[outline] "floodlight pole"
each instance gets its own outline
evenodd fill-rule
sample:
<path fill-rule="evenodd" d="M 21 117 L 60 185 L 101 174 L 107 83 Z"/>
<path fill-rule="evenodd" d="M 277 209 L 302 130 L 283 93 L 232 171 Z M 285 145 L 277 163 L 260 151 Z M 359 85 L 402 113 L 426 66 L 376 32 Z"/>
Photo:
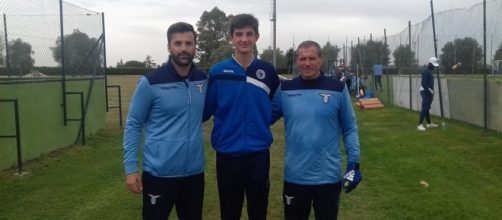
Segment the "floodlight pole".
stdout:
<path fill-rule="evenodd" d="M 105 19 L 103 11 L 101 14 L 102 18 L 102 28 L 103 34 L 102 32 L 103 39 L 102 37 L 103 43 L 103 52 L 104 70 L 104 76 L 105 88 L 104 86 L 105 92 L 105 98 L 106 112 L 110 111 L 109 110 L 108 91 L 107 71 L 107 66 L 106 47 L 105 28 Z"/>
<path fill-rule="evenodd" d="M 409 87 L 410 85 L 409 92 L 409 97 L 410 101 L 409 102 L 409 106 L 410 110 L 413 110 L 412 103 L 412 80 L 411 71 L 407 71 L 409 72 Z M 408 24 L 408 31 L 409 37 L 408 35 L 409 41 L 409 47 L 410 53 L 411 51 L 411 21 L 409 21 Z M 414 60 L 411 52 L 410 55 L 411 57 L 410 61 Z"/>
<path fill-rule="evenodd" d="M 487 88 L 487 62 L 486 43 L 486 0 L 483 0 L 483 26 L 484 54 L 484 64 L 483 68 L 484 76 L 484 133 L 487 134 L 487 113 L 488 115 L 487 108 L 488 97 Z"/>
<path fill-rule="evenodd" d="M 435 70 L 437 77 L 439 94 L 440 110 L 441 115 L 441 119 L 442 127 L 445 128 L 446 124 L 444 120 L 443 104 L 442 99 L 441 81 L 440 80 L 439 70 L 437 66 L 435 69 Z M 433 0 L 430 1 L 431 8 L 432 28 L 433 28 L 434 48 L 435 55 L 436 59 L 438 57 L 437 52 L 437 42 L 435 28 L 434 12 L 433 5 Z"/>
<path fill-rule="evenodd" d="M 10 78 L 11 73 L 10 60 L 9 53 L 10 55 L 8 43 L 7 25 L 6 19 L 6 15 L 4 12 L 3 16 L 4 26 L 4 34 L 6 54 L 6 59 L 5 61 L 7 69 L 8 74 L 8 78 Z"/>
<path fill-rule="evenodd" d="M 66 98 L 66 84 L 65 69 L 65 65 L 64 40 L 64 36 L 63 15 L 63 1 L 59 0 L 60 12 L 60 32 L 61 52 L 61 64 L 62 84 L 62 93 L 63 103 L 62 103 L 64 119 L 64 126 L 67 126 L 67 108 L 66 103 L 67 105 Z"/>
<path fill-rule="evenodd" d="M 386 79 L 387 83 L 387 98 L 388 104 L 391 104 L 390 95 L 390 90 L 389 77 L 389 73 L 388 71 L 389 67 L 389 63 L 387 62 L 386 64 L 387 68 L 385 70 Z M 386 30 L 384 27 L 384 45 L 382 59 L 382 65 L 385 61 L 383 57 L 386 55 L 387 45 L 387 39 Z"/>
<path fill-rule="evenodd" d="M 276 40 L 276 0 L 273 0 L 273 9 L 271 21 L 272 21 L 273 29 L 273 64 L 276 69 L 277 67 L 277 63 L 276 58 L 277 60 Z"/>

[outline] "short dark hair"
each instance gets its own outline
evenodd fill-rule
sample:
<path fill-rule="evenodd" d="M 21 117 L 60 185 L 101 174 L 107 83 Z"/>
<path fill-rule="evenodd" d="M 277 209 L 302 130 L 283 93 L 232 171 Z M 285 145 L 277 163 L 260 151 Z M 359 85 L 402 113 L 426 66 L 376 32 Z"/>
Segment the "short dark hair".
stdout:
<path fill-rule="evenodd" d="M 229 27 L 229 32 L 232 36 L 236 28 L 237 29 L 243 28 L 248 26 L 252 28 L 255 32 L 255 33 L 259 34 L 258 28 L 259 24 L 257 18 L 250 14 L 240 14 L 236 15 L 231 19 Z"/>
<path fill-rule="evenodd" d="M 301 48 L 305 48 L 313 46 L 314 47 L 317 49 L 318 55 L 320 57 L 322 57 L 322 50 L 320 46 L 317 42 L 309 40 L 305 41 L 303 41 L 297 48 L 296 52 L 295 53 L 295 58 L 299 57 L 298 56 L 298 50 Z"/>
<path fill-rule="evenodd" d="M 168 44 L 170 44 L 172 37 L 173 34 L 176 33 L 192 32 L 194 37 L 194 41 L 196 44 L 197 40 L 197 36 L 195 31 L 192 25 L 188 23 L 184 22 L 178 22 L 173 24 L 168 28 L 167 32 Z"/>

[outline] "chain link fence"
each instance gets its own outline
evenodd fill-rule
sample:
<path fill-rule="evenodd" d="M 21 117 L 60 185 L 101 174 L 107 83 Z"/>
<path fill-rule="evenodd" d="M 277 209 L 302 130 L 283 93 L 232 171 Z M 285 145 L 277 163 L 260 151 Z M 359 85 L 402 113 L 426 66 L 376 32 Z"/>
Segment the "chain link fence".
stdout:
<path fill-rule="evenodd" d="M 81 77 L 100 76 L 104 75 L 104 42 L 102 14 L 82 8 L 67 2 L 55 0 L 1 0 L 0 7 L 0 80 L 27 79 L 61 78 L 63 74 L 69 77 Z"/>
<path fill-rule="evenodd" d="M 470 74 L 481 73 L 483 58 L 484 29 L 483 26 L 483 3 L 480 1 L 468 8 L 456 9 L 445 11 L 435 12 L 435 20 L 434 18 L 437 40 L 437 52 L 439 57 L 448 60 L 442 60 L 442 72 L 447 73 L 463 73 Z M 435 56 L 432 23 L 432 17 L 429 17 L 422 22 L 411 25 L 411 29 L 407 28 L 397 34 L 389 36 L 387 40 L 390 49 L 393 51 L 401 45 L 410 46 L 417 60 L 419 65 L 427 64 L 429 57 Z M 486 61 L 489 67 L 494 67 L 493 70 L 498 70 L 497 62 L 494 56 L 496 52 L 502 45 L 502 10 L 502 0 L 486 1 Z M 467 38 L 471 38 L 476 42 L 468 48 L 463 47 L 455 42 Z M 452 48 L 448 48 L 447 43 L 454 43 Z"/>
<path fill-rule="evenodd" d="M 502 119 L 498 113 L 502 105 L 500 97 L 502 89 L 501 85 L 502 35 L 502 0 L 486 1 L 486 30 L 484 26 L 484 12 L 483 1 L 479 0 L 470 7 L 438 12 L 434 10 L 434 21 L 436 37 L 437 55 L 440 60 L 439 73 L 435 83 L 437 88 L 441 79 L 441 87 L 436 89 L 432 110 L 432 114 L 443 117 L 464 121 L 498 131 L 502 131 L 501 123 Z M 385 24 L 382 24 L 382 33 L 375 33 L 364 36 L 293 36 L 293 49 L 304 40 L 313 40 L 324 46 L 327 42 L 339 49 L 339 53 L 325 53 L 324 60 L 330 64 L 323 70 L 329 75 L 340 75 L 334 72 L 338 65 L 346 65 L 351 67 L 353 72 L 365 79 L 365 86 L 386 104 L 399 106 L 413 110 L 420 110 L 420 96 L 418 92 L 420 87 L 420 73 L 427 64 L 430 57 L 436 56 L 435 51 L 432 15 L 422 21 L 414 24 L 409 21 L 403 21 L 403 24 L 410 23 L 400 33 L 390 35 L 384 32 Z M 375 63 L 384 63 L 383 89 L 377 90 L 372 70 Z M 484 54 L 486 50 L 487 69 L 484 68 Z M 486 45 L 483 41 L 486 33 Z M 387 45 L 387 51 L 383 45 Z"/>
<path fill-rule="evenodd" d="M 329 64 L 327 72 L 334 69 L 337 65 L 343 64 L 350 65 L 354 69 L 357 63 L 358 70 L 370 75 L 375 59 L 371 53 L 376 53 L 380 62 L 387 58 L 389 62 L 387 66 L 390 73 L 418 74 L 423 66 L 427 64 L 429 58 L 435 56 L 432 23 L 432 17 L 430 16 L 419 23 L 411 24 L 409 28 L 403 25 L 403 30 L 396 34 L 384 34 L 385 24 L 382 24 L 382 33 L 374 33 L 363 36 L 344 36 L 338 35 L 332 36 L 293 36 L 293 43 L 292 47 L 296 49 L 299 43 L 305 40 L 314 40 L 323 46 L 328 42 L 340 50 L 337 55 L 331 54 L 324 58 Z M 441 73 L 460 73 L 471 74 L 482 73 L 483 53 L 483 1 L 479 1 L 468 8 L 456 9 L 445 11 L 435 12 L 435 20 L 438 58 L 443 57 L 441 69 Z M 501 58 L 497 59 L 493 56 L 502 45 L 502 0 L 486 1 L 486 53 L 487 63 L 491 73 L 500 73 Z M 371 41 L 388 45 L 388 57 L 385 57 L 384 47 L 379 48 L 380 51 L 359 50 L 358 45 L 367 45 Z M 472 47 L 460 46 L 455 42 L 469 37 L 475 41 Z M 401 47 L 408 47 L 412 53 L 397 53 L 398 57 L 393 54 Z M 453 44 L 454 48 L 447 48 L 446 44 Z M 414 56 L 410 58 L 403 58 L 404 55 Z M 403 21 L 404 25 L 410 21 Z"/>

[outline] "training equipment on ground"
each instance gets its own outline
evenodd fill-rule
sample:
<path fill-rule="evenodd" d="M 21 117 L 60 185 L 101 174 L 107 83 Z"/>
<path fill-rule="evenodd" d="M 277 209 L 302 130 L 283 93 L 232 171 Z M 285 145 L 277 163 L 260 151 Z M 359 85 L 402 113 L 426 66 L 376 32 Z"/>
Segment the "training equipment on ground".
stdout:
<path fill-rule="evenodd" d="M 346 193 L 348 193 L 357 187 L 357 186 L 362 179 L 362 175 L 360 171 L 359 170 L 359 163 L 349 163 L 347 166 L 346 172 L 344 176 L 343 177 L 343 189 L 344 187 Z"/>
<path fill-rule="evenodd" d="M 358 99 L 360 100 L 354 104 L 361 109 L 374 109 L 383 108 L 384 106 L 382 102 L 377 98 L 366 98 L 362 99 Z"/>

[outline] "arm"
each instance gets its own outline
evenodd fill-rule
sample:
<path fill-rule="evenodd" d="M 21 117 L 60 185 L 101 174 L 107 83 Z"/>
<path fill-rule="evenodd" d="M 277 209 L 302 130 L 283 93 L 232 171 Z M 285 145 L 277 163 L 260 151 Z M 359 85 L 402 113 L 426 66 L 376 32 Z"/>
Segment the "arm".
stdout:
<path fill-rule="evenodd" d="M 343 97 L 341 101 L 340 119 L 341 131 L 343 136 L 343 140 L 345 147 L 347 158 L 347 166 L 345 175 L 343 177 L 343 186 L 346 193 L 351 191 L 356 188 L 359 183 L 362 179 L 361 173 L 359 170 L 360 148 L 357 125 L 356 122 L 355 114 L 353 110 L 351 101 L 346 87 L 345 86 Z"/>
<path fill-rule="evenodd" d="M 273 124 L 283 116 L 282 107 L 282 93 L 281 86 L 279 86 L 276 91 L 273 98 L 272 103 L 272 119 L 270 124 L 272 125 Z"/>
<path fill-rule="evenodd" d="M 347 161 L 355 163 L 359 161 L 360 152 L 359 151 L 359 144 L 358 129 L 357 127 L 355 113 L 354 113 L 350 97 L 346 85 L 343 92 L 343 97 L 341 101 L 341 106 L 339 115 L 340 115 L 339 121 L 343 138 L 343 141 L 346 149 L 347 157 Z"/>
<path fill-rule="evenodd" d="M 202 121 L 204 122 L 210 119 L 210 118 L 213 114 L 216 108 L 217 104 L 217 98 L 216 100 L 217 94 L 217 89 L 215 83 L 212 79 L 211 75 L 211 71 L 210 71 L 208 83 L 208 87 L 206 92 L 206 96 L 204 108 L 203 117 Z"/>
<path fill-rule="evenodd" d="M 432 72 L 433 71 L 430 71 L 429 78 L 428 89 L 431 94 L 435 93 L 434 92 L 434 76 Z"/>
<path fill-rule="evenodd" d="M 123 148 L 124 146 L 124 164 L 126 176 L 126 182 L 131 192 L 140 193 L 142 189 L 141 179 L 139 173 L 137 164 L 138 162 L 138 148 L 140 144 L 142 131 L 147 118 L 150 111 L 151 105 L 152 94 L 150 90 L 148 80 L 144 77 L 140 78 L 140 79 L 131 101 L 124 131 Z"/>

